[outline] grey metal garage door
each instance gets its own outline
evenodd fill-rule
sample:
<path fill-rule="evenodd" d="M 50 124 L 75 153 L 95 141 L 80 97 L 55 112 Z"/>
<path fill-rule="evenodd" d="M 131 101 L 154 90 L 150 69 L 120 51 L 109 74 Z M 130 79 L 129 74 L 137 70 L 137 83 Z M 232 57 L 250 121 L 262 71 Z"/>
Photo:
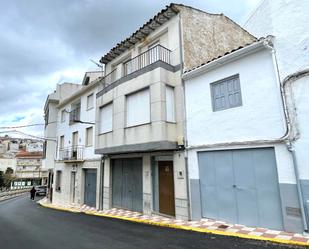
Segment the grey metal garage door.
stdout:
<path fill-rule="evenodd" d="M 96 207 L 96 191 L 97 173 L 95 169 L 85 169 L 85 186 L 84 199 L 84 203 L 87 205 L 92 207 Z"/>
<path fill-rule="evenodd" d="M 140 158 L 132 158 L 128 159 L 117 159 L 113 160 L 112 177 L 112 203 L 114 207 L 119 207 L 131 210 L 138 211 L 142 211 L 142 159 Z"/>
<path fill-rule="evenodd" d="M 233 223 L 264 227 L 275 229 L 282 229 L 282 214 L 278 183 L 274 148 L 262 148 L 260 149 L 249 149 L 222 151 L 200 152 L 198 154 L 200 181 L 202 208 L 202 216 L 205 217 L 228 221 Z"/>

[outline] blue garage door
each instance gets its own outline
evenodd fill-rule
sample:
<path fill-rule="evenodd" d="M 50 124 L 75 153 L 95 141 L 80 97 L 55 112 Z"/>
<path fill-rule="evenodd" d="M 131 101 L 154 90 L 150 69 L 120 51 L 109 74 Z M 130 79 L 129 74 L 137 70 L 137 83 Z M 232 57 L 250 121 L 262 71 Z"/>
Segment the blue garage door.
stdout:
<path fill-rule="evenodd" d="M 84 203 L 89 206 L 94 207 L 96 207 L 96 191 L 97 173 L 95 169 L 87 169 L 83 172 L 85 172 L 85 186 L 84 199 Z"/>
<path fill-rule="evenodd" d="M 274 148 L 262 148 L 260 149 L 251 149 L 203 152 L 198 153 L 202 207 L 202 216 L 244 225 L 264 227 L 275 229 L 282 229 L 283 227 L 281 207 Z"/>
<path fill-rule="evenodd" d="M 129 159 L 117 159 L 113 160 L 112 177 L 112 201 L 113 207 L 123 208 L 135 211 L 142 211 L 143 207 L 142 202 L 142 158 L 131 158 Z"/>

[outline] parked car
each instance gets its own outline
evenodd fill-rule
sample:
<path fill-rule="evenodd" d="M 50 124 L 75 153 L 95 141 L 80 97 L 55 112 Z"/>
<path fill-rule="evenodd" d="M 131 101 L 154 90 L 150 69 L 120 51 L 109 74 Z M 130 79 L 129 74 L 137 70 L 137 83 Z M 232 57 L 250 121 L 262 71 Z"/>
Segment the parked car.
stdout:
<path fill-rule="evenodd" d="M 35 186 L 36 194 L 36 196 L 46 196 L 47 186 Z"/>

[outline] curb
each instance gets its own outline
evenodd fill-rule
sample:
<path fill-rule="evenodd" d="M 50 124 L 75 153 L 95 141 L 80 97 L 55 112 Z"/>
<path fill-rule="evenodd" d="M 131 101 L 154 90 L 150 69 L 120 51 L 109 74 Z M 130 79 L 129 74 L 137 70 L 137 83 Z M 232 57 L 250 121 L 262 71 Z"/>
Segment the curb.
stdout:
<path fill-rule="evenodd" d="M 265 241 L 277 243 L 290 245 L 305 246 L 309 246 L 309 243 L 303 242 L 293 241 L 275 238 L 269 238 L 251 235 L 223 231 L 211 230 L 204 228 L 198 228 L 192 227 L 173 224 L 168 224 L 166 223 L 140 219 L 114 215 L 99 213 L 91 211 L 80 211 L 70 208 L 55 207 L 54 205 L 48 204 L 44 204 L 39 201 L 38 202 L 42 207 L 63 211 L 75 213 L 83 213 L 89 215 L 117 219 L 139 223 L 157 226 L 184 230 L 210 234 L 228 236 L 256 240 Z"/>
<path fill-rule="evenodd" d="M 20 194 L 12 195 L 8 196 L 4 196 L 7 198 L 1 198 L 0 201 L 1 202 L 16 198 L 24 195 L 26 193 L 22 193 Z"/>

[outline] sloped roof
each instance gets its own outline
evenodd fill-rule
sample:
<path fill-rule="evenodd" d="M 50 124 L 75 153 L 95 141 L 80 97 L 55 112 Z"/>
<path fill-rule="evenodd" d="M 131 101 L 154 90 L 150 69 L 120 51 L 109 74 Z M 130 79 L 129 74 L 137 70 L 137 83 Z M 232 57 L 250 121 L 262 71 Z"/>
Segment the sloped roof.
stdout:
<path fill-rule="evenodd" d="M 201 64 L 195 67 L 188 70 L 184 71 L 184 73 L 188 73 L 212 62 L 219 59 L 220 58 L 230 54 L 244 48 L 259 42 L 268 40 L 272 38 L 272 36 L 268 36 L 265 38 L 266 37 L 262 37 L 244 45 L 234 49 L 227 51 L 224 53 Z"/>
<path fill-rule="evenodd" d="M 119 43 L 100 59 L 100 62 L 105 64 L 109 62 L 124 52 L 132 47 L 137 43 L 146 37 L 156 29 L 161 26 L 174 16 L 178 14 L 179 12 L 180 11 L 176 8 L 177 4 L 172 3 L 171 4 L 167 6 L 158 13 L 152 18 L 148 21 L 129 37 Z"/>
<path fill-rule="evenodd" d="M 26 158 L 24 157 L 31 158 L 42 158 L 43 153 L 41 152 L 29 152 L 24 150 L 20 150 L 16 155 L 17 158 Z"/>

